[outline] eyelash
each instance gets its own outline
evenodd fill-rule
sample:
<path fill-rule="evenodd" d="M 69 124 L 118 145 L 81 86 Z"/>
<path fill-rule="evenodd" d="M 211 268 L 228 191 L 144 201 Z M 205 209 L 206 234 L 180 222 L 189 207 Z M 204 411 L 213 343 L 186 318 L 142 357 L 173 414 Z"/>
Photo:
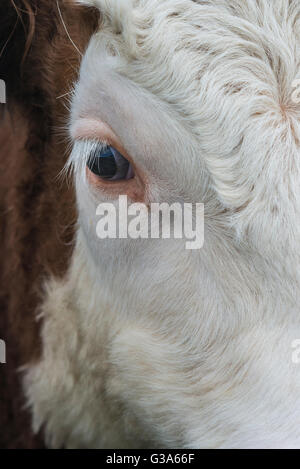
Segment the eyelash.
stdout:
<path fill-rule="evenodd" d="M 98 178 L 106 180 L 113 181 L 127 180 L 132 179 L 134 175 L 132 167 L 129 161 L 115 148 L 111 145 L 107 145 L 104 147 L 101 145 L 97 145 L 96 149 L 91 152 L 89 158 L 87 162 L 87 166 L 91 172 L 95 174 Z"/>
<path fill-rule="evenodd" d="M 75 142 L 69 159 L 66 166 L 65 171 L 74 170 L 78 174 L 85 174 L 85 168 L 88 167 L 89 160 L 91 160 L 91 155 L 95 155 L 111 147 L 125 160 L 128 162 L 130 169 L 127 180 L 134 177 L 134 172 L 132 166 L 128 160 L 117 150 L 113 146 L 106 142 L 97 139 L 79 139 L 75 141 Z M 116 179 L 114 182 L 116 182 L 121 179 Z M 110 181 L 112 180 L 108 179 Z"/>

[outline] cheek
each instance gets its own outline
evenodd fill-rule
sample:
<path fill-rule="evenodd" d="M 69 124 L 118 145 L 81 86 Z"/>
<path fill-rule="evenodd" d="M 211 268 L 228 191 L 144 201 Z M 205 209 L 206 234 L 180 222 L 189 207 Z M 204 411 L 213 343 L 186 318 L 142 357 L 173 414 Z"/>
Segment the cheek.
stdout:
<path fill-rule="evenodd" d="M 127 249 L 132 244 L 131 240 L 110 239 L 104 240 L 99 238 L 97 234 L 97 226 L 102 216 L 96 214 L 100 204 L 112 204 L 116 209 L 117 221 L 118 219 L 119 195 L 127 195 L 128 199 L 128 206 L 132 203 L 139 202 L 144 203 L 146 198 L 145 193 L 144 186 L 140 187 L 136 187 L 138 183 L 134 180 L 126 181 L 117 188 L 112 184 L 99 181 L 99 178 L 92 173 L 86 168 L 87 179 L 83 178 L 82 175 L 77 174 L 76 179 L 76 193 L 78 213 L 78 226 L 81 233 L 83 234 L 85 242 L 89 249 L 95 262 L 98 263 L 99 254 L 101 253 L 101 259 L 106 256 L 105 251 L 110 258 L 112 252 L 118 252 L 123 247 Z M 107 184 L 115 187 L 108 189 L 102 186 Z M 111 224 L 114 220 L 109 219 Z"/>

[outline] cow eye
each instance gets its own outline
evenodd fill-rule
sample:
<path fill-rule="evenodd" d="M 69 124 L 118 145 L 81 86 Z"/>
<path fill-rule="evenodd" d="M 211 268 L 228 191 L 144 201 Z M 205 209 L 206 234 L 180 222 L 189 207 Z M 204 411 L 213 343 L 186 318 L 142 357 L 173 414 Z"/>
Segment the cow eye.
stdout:
<path fill-rule="evenodd" d="M 131 179 L 134 175 L 132 168 L 128 160 L 123 157 L 114 147 L 110 146 L 103 147 L 103 145 L 99 145 L 99 147 L 93 150 L 90 155 L 88 160 L 87 165 L 90 171 L 100 178 L 113 181 L 125 179 L 126 180 Z"/>

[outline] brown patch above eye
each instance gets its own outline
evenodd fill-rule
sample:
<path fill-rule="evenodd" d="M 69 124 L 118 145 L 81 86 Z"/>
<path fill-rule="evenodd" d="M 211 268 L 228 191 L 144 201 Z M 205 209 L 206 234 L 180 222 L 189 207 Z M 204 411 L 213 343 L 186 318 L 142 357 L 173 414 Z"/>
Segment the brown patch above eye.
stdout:
<path fill-rule="evenodd" d="M 58 17 L 60 31 L 60 35 L 64 42 L 64 46 L 61 50 L 61 58 L 60 63 L 61 69 L 57 74 L 62 89 L 67 87 L 66 92 L 69 91 L 73 84 L 77 79 L 81 60 L 91 38 L 98 28 L 100 21 L 100 15 L 99 10 L 93 7 L 85 7 L 69 0 L 59 2 Z"/>

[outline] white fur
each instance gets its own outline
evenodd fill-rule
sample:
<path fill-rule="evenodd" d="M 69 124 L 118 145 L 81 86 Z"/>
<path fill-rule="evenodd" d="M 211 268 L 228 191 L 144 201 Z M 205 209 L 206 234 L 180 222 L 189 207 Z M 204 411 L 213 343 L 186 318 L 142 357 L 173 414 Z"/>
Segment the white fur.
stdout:
<path fill-rule="evenodd" d="M 300 107 L 292 101 L 292 82 L 300 76 L 300 5 L 298 0 L 163 0 L 93 0 L 81 2 L 99 7 L 103 15 L 102 27 L 92 39 L 84 57 L 72 107 L 71 126 L 82 115 L 91 115 L 108 123 L 118 135 L 127 151 L 148 176 L 148 201 L 206 203 L 205 247 L 199 252 L 186 251 L 182 240 L 97 240 L 95 228 L 96 205 L 109 197 L 92 194 L 88 187 L 80 152 L 73 150 L 79 214 L 77 242 L 68 276 L 62 281 L 49 280 L 43 308 L 43 357 L 39 363 L 30 367 L 25 378 L 25 387 L 36 430 L 44 425 L 49 446 L 114 448 L 119 447 L 250 448 L 300 448 L 300 366 L 292 363 L 292 340 L 300 338 L 299 304 L 300 294 Z"/>

